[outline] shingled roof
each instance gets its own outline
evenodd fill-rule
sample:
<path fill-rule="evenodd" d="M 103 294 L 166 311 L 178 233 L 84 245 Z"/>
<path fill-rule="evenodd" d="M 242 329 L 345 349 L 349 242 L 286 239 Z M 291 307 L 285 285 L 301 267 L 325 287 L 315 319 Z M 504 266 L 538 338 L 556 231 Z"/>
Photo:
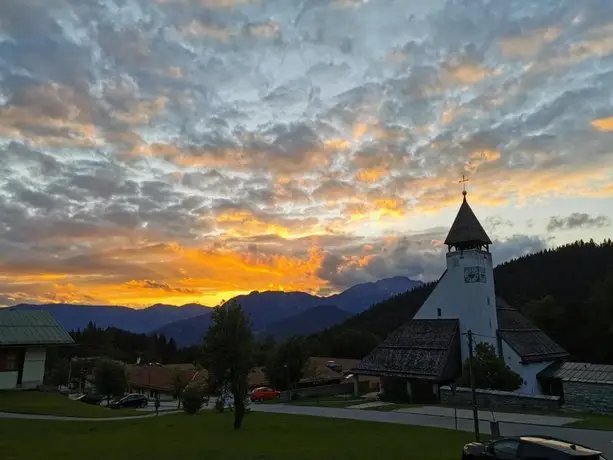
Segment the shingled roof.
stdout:
<path fill-rule="evenodd" d="M 447 237 L 444 243 L 449 246 L 453 246 L 460 249 L 477 245 L 487 245 L 492 244 L 492 242 L 472 210 L 464 196 L 462 204 L 451 227 Z"/>
<path fill-rule="evenodd" d="M 559 359 L 565 359 L 570 356 L 564 349 L 522 315 L 519 311 L 512 307 L 498 296 L 496 300 L 498 325 L 500 338 L 510 346 L 520 357 L 523 363 L 533 363 L 551 361 Z"/>
<path fill-rule="evenodd" d="M 421 319 L 409 321 L 388 336 L 383 342 L 361 361 L 357 365 L 351 372 L 358 375 L 410 378 L 429 380 L 440 382 L 453 380 L 459 375 L 461 368 L 459 321 L 455 319 Z"/>

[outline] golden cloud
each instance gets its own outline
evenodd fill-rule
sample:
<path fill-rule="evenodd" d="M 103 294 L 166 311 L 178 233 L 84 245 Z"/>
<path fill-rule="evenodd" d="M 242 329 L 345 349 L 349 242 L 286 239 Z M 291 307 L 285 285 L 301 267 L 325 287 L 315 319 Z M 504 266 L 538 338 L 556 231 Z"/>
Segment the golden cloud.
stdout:
<path fill-rule="evenodd" d="M 222 41 L 228 41 L 236 32 L 228 28 L 204 24 L 203 22 L 197 20 L 193 20 L 189 23 L 181 28 L 181 32 L 187 34 L 207 37 L 216 39 Z"/>
<path fill-rule="evenodd" d="M 592 122 L 591 124 L 593 128 L 599 131 L 609 132 L 613 132 L 613 117 L 609 117 L 607 118 L 597 119 L 593 121 Z"/>
<path fill-rule="evenodd" d="M 536 55 L 541 50 L 543 46 L 554 41 L 561 34 L 562 30 L 557 27 L 551 27 L 547 28 L 541 28 L 524 35 L 507 37 L 499 42 L 499 45 L 503 54 L 510 56 L 528 57 Z"/>
<path fill-rule="evenodd" d="M 243 253 L 217 249 L 208 250 L 182 247 L 176 244 L 170 244 L 127 250 L 113 250 L 114 256 L 121 260 L 132 273 L 142 272 L 143 258 L 150 273 L 156 273 L 158 281 L 148 280 L 113 281 L 114 273 L 102 275 L 78 275 L 66 274 L 63 278 L 65 282 L 55 282 L 46 274 L 22 276 L 10 273 L 10 267 L 3 267 L 4 279 L 9 279 L 13 287 L 12 291 L 3 294 L 13 298 L 16 302 L 35 299 L 41 302 L 102 303 L 136 306 L 143 306 L 158 302 L 176 304 L 195 302 L 211 305 L 240 293 L 247 293 L 253 290 L 295 290 L 315 292 L 329 283 L 315 275 L 323 259 L 322 253 L 317 249 L 312 249 L 301 258 L 253 253 Z"/>
<path fill-rule="evenodd" d="M 93 124 L 91 114 L 94 108 L 87 96 L 77 93 L 71 87 L 55 84 L 46 84 L 19 89 L 11 101 L 11 105 L 0 108 L 0 136 L 27 140 L 35 144 L 56 147 L 93 147 L 102 144 L 102 140 L 95 125 Z"/>
<path fill-rule="evenodd" d="M 467 64 L 445 66 L 441 72 L 441 81 L 445 84 L 456 84 L 473 85 L 480 82 L 486 78 L 492 76 L 499 75 L 503 72 L 499 69 L 491 69 L 479 65 Z"/>
<path fill-rule="evenodd" d="M 356 179 L 361 182 L 370 183 L 376 183 L 389 174 L 389 170 L 385 167 L 379 167 L 377 168 L 366 168 L 358 170 L 356 174 Z"/>
<path fill-rule="evenodd" d="M 291 238 L 309 235 L 317 232 L 319 222 L 317 218 L 313 217 L 302 219 L 291 219 L 272 216 L 260 216 L 248 210 L 231 210 L 222 211 L 215 219 L 217 227 L 223 230 L 226 236 L 235 237 L 247 237 L 265 234 L 272 234 L 280 236 L 284 238 Z"/>

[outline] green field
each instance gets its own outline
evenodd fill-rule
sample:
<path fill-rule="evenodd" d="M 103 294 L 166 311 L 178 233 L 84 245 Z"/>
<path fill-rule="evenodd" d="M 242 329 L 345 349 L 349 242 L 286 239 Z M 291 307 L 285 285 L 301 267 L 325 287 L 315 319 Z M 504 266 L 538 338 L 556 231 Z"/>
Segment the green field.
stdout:
<path fill-rule="evenodd" d="M 588 429 L 595 429 L 602 430 L 613 431 L 613 416 L 595 415 L 589 415 L 583 414 L 579 416 L 583 419 L 566 425 L 568 427 Z M 576 415 L 570 415 L 574 417 Z"/>
<path fill-rule="evenodd" d="M 391 458 L 423 460 L 458 460 L 463 444 L 473 439 L 470 433 L 393 424 L 340 420 L 315 417 L 257 413 L 248 413 L 242 430 L 235 432 L 232 428 L 232 413 L 219 414 L 209 411 L 193 416 L 179 414 L 136 420 L 97 422 L 40 421 L 28 420 L 0 420 L 0 452 L 5 460 L 107 460 L 161 459 L 270 460 L 291 459 L 295 460 L 344 459 L 357 460 Z"/>
<path fill-rule="evenodd" d="M 71 400 L 66 396 L 55 393 L 47 393 L 35 391 L 0 391 L 0 412 L 5 412 L 27 414 L 54 415 L 72 417 L 86 417 L 97 418 L 127 416 L 144 415 L 143 412 L 139 412 L 134 410 L 112 410 L 104 407 L 91 405 Z"/>

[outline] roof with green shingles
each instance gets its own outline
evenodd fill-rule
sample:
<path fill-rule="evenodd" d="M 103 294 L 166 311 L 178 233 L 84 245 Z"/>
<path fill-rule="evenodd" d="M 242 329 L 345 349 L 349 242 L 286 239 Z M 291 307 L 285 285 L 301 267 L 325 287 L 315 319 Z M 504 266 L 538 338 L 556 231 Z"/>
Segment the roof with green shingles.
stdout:
<path fill-rule="evenodd" d="M 4 310 L 0 309 L 0 346 L 46 345 L 56 345 L 73 344 L 74 340 L 53 316 L 49 312 L 41 310 L 26 311 L 20 310 Z"/>

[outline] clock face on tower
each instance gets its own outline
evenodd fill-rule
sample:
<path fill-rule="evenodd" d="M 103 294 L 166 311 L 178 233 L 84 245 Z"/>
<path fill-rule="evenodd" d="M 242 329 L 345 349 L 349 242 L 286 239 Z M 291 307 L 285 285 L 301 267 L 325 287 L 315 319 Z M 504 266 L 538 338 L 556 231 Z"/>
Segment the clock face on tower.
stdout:
<path fill-rule="evenodd" d="M 474 267 L 464 267 L 464 277 L 465 283 L 479 283 L 477 282 L 486 283 L 485 269 L 484 267 L 472 266 Z"/>

